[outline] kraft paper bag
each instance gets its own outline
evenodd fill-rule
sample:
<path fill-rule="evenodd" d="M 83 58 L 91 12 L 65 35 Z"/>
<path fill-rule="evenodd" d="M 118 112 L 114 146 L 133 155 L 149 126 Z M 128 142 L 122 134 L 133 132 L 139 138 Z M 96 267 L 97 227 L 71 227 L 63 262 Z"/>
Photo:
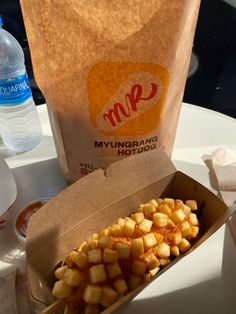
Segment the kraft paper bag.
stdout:
<path fill-rule="evenodd" d="M 35 78 L 46 99 L 59 161 L 68 182 L 72 183 L 82 176 L 98 168 L 105 168 L 112 162 L 121 158 L 162 147 L 169 156 L 171 155 L 190 59 L 200 0 L 121 0 L 66 0 L 20 0 L 30 48 Z"/>

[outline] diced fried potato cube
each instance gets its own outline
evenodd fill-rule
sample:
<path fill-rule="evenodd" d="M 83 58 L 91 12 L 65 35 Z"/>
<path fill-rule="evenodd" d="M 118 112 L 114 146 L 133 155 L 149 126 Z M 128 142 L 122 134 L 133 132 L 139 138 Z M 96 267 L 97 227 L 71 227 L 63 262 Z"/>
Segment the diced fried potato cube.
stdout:
<path fill-rule="evenodd" d="M 160 264 L 159 260 L 157 258 L 154 254 L 153 252 L 149 252 L 151 253 L 147 253 L 145 256 L 145 260 L 147 264 L 147 268 L 150 270 L 151 270 L 159 266 Z"/>
<path fill-rule="evenodd" d="M 160 212 L 165 214 L 170 215 L 172 211 L 168 204 L 164 203 L 162 203 L 162 205 L 161 203 L 157 209 L 157 212 Z"/>
<path fill-rule="evenodd" d="M 191 208 L 191 210 L 197 210 L 198 208 L 196 200 L 186 200 L 185 204 Z"/>
<path fill-rule="evenodd" d="M 72 288 L 66 283 L 62 280 L 58 280 L 60 281 L 56 281 L 53 287 L 52 292 L 53 296 L 54 296 L 58 299 L 62 299 L 68 297 L 72 292 Z"/>
<path fill-rule="evenodd" d="M 100 248 L 99 249 L 95 249 L 88 251 L 88 259 L 89 263 L 101 263 L 102 261 L 102 252 Z"/>
<path fill-rule="evenodd" d="M 54 273 L 56 278 L 60 280 L 61 279 L 62 279 L 65 273 L 65 272 L 68 268 L 67 264 L 66 266 L 65 264 L 64 266 L 57 268 Z"/>
<path fill-rule="evenodd" d="M 183 237 L 187 237 L 191 235 L 192 233 L 191 225 L 190 225 L 188 221 L 183 221 L 185 222 L 182 222 L 180 226 L 181 228 L 181 232 Z"/>
<path fill-rule="evenodd" d="M 156 237 L 155 237 L 154 233 L 149 233 L 143 236 L 144 247 L 146 251 L 147 250 L 156 245 L 157 243 Z"/>
<path fill-rule="evenodd" d="M 103 249 L 107 248 L 111 249 L 113 245 L 113 239 L 112 241 L 111 237 L 107 236 L 102 236 L 98 241 L 98 243 L 99 247 Z"/>
<path fill-rule="evenodd" d="M 132 257 L 136 258 L 143 254 L 144 254 L 144 246 L 142 237 L 138 237 L 140 238 L 132 239 L 131 242 L 131 253 Z"/>
<path fill-rule="evenodd" d="M 88 263 L 88 258 L 87 254 L 83 251 L 80 251 L 74 258 L 74 263 L 80 268 L 81 268 L 85 267 Z"/>
<path fill-rule="evenodd" d="M 190 242 L 186 239 L 184 238 L 183 238 L 179 245 L 179 248 L 182 253 L 184 253 L 189 250 L 189 249 L 191 246 Z"/>
<path fill-rule="evenodd" d="M 106 267 L 109 277 L 112 279 L 118 276 L 122 273 L 120 267 L 118 263 L 116 262 L 117 263 L 110 264 L 109 263 Z"/>
<path fill-rule="evenodd" d="M 153 277 L 157 274 L 160 269 L 160 267 L 157 267 L 149 271 L 151 277 Z"/>
<path fill-rule="evenodd" d="M 135 224 L 140 224 L 145 218 L 143 212 L 137 212 L 139 213 L 135 213 L 131 214 L 131 219 L 132 219 L 137 223 Z"/>
<path fill-rule="evenodd" d="M 96 250 L 98 247 L 98 240 L 92 240 L 88 242 L 89 246 L 89 250 Z"/>
<path fill-rule="evenodd" d="M 143 214 L 143 204 L 140 204 L 136 211 L 137 212 L 142 212 Z"/>
<path fill-rule="evenodd" d="M 153 222 L 151 220 L 145 219 L 138 225 L 139 230 L 143 233 L 147 233 L 150 232 L 150 231 L 152 227 Z"/>
<path fill-rule="evenodd" d="M 85 252 L 86 253 L 87 253 L 89 249 L 89 245 L 87 241 L 83 241 L 80 245 L 77 250 L 80 252 L 81 251 Z"/>
<path fill-rule="evenodd" d="M 191 225 L 196 226 L 200 225 L 199 224 L 199 222 L 196 214 L 192 213 L 190 213 L 188 218 Z"/>
<path fill-rule="evenodd" d="M 89 273 L 90 281 L 93 283 L 99 283 L 106 280 L 107 278 L 105 268 L 103 264 L 97 264 L 99 265 L 95 265 L 91 267 L 90 266 Z"/>
<path fill-rule="evenodd" d="M 162 198 L 157 198 L 156 200 L 158 204 L 158 205 L 162 204 L 163 200 Z"/>
<path fill-rule="evenodd" d="M 156 212 L 156 207 L 151 203 L 146 203 L 148 204 L 144 204 L 143 207 L 143 211 L 146 217 L 150 218 L 152 215 L 152 214 Z"/>
<path fill-rule="evenodd" d="M 88 284 L 85 289 L 84 296 L 84 301 L 89 304 L 99 304 L 102 296 L 102 288 L 100 286 L 96 285 Z"/>
<path fill-rule="evenodd" d="M 115 263 L 117 261 L 118 257 L 118 252 L 115 250 L 110 249 L 106 248 L 105 249 L 103 252 L 103 259 L 104 263 Z"/>
<path fill-rule="evenodd" d="M 181 232 L 178 231 L 176 232 L 173 234 L 172 233 L 171 239 L 173 244 L 178 246 L 182 240 L 182 236 Z"/>
<path fill-rule="evenodd" d="M 98 314 L 100 312 L 99 305 L 97 304 L 86 304 L 84 314 Z M 76 313 L 78 314 L 78 308 Z"/>
<path fill-rule="evenodd" d="M 168 258 L 160 258 L 159 261 L 160 261 L 160 265 L 164 267 L 165 266 L 170 263 L 170 259 Z"/>
<path fill-rule="evenodd" d="M 115 247 L 118 253 L 118 257 L 124 259 L 128 259 L 130 256 L 130 248 L 129 244 L 122 242 L 117 242 L 115 245 Z"/>
<path fill-rule="evenodd" d="M 144 283 L 146 283 L 151 280 L 151 274 L 149 273 L 147 273 L 143 275 L 142 278 Z"/>
<path fill-rule="evenodd" d="M 142 283 L 142 278 L 139 276 L 135 274 L 131 274 L 129 278 L 128 283 L 129 289 L 133 290 L 140 286 Z"/>
<path fill-rule="evenodd" d="M 93 241 L 94 240 L 98 240 L 98 235 L 99 234 L 96 233 L 92 234 L 91 240 Z"/>
<path fill-rule="evenodd" d="M 184 202 L 182 200 L 178 199 L 176 199 L 175 202 L 175 210 L 180 209 L 178 208 L 183 208 L 180 206 L 184 204 Z"/>
<path fill-rule="evenodd" d="M 176 246 L 171 246 L 170 251 L 171 249 L 171 254 L 175 256 L 176 257 L 177 257 L 181 254 L 180 253 L 178 246 L 174 245 Z"/>
<path fill-rule="evenodd" d="M 162 234 L 155 232 L 154 231 L 154 235 L 156 239 L 157 243 L 158 244 L 162 242 L 164 237 L 163 236 Z"/>
<path fill-rule="evenodd" d="M 168 204 L 168 206 L 172 209 L 174 209 L 175 203 L 173 198 L 164 198 L 163 201 L 164 203 Z"/>
<path fill-rule="evenodd" d="M 126 218 L 126 219 L 123 231 L 124 232 L 124 236 L 131 237 L 132 237 L 133 234 L 135 229 L 136 224 L 135 221 L 134 221 L 130 218 Z"/>
<path fill-rule="evenodd" d="M 197 236 L 199 232 L 199 227 L 197 226 L 192 226 L 191 231 L 192 229 L 191 237 L 193 238 L 197 237 Z"/>
<path fill-rule="evenodd" d="M 77 251 L 73 250 L 66 256 L 65 260 L 66 264 L 70 267 L 72 267 L 74 263 L 74 260 L 78 253 Z"/>
<path fill-rule="evenodd" d="M 124 226 L 125 222 L 125 219 L 123 218 L 118 218 L 115 222 L 116 224 L 120 224 Z"/>
<path fill-rule="evenodd" d="M 110 229 L 111 229 L 111 231 L 112 235 L 118 237 L 123 236 L 123 234 L 124 226 L 121 224 L 113 224 Z"/>
<path fill-rule="evenodd" d="M 128 289 L 126 282 L 123 278 L 119 278 L 115 280 L 113 284 L 118 294 L 124 294 Z"/>
<path fill-rule="evenodd" d="M 107 228 L 103 229 L 99 234 L 99 237 L 106 236 L 110 236 L 111 234 L 111 228 Z"/>
<path fill-rule="evenodd" d="M 154 213 L 153 216 L 153 221 L 154 225 L 156 225 L 158 227 L 162 228 L 167 226 L 168 222 L 168 216 L 166 214 L 159 212 L 158 213 Z"/>
<path fill-rule="evenodd" d="M 131 271 L 135 274 L 140 275 L 144 275 L 146 270 L 146 263 L 138 260 L 134 260 L 133 264 L 131 266 Z"/>
<path fill-rule="evenodd" d="M 154 205 L 156 207 L 158 207 L 158 203 L 157 200 L 153 199 L 148 202 L 149 203 L 150 203 Z"/>
<path fill-rule="evenodd" d="M 181 224 L 182 220 L 183 222 L 186 216 L 182 209 L 179 209 L 175 211 L 171 214 L 170 218 L 175 224 L 179 224 L 180 222 Z"/>
<path fill-rule="evenodd" d="M 163 243 L 158 244 L 156 248 L 155 249 L 157 255 L 162 258 L 168 258 L 170 255 L 170 247 L 167 243 L 161 242 Z"/>
<path fill-rule="evenodd" d="M 75 269 L 70 269 L 70 268 L 66 270 L 64 275 L 63 278 L 64 282 L 68 284 L 70 286 L 77 286 L 83 281 L 83 277 L 81 272 Z"/>
<path fill-rule="evenodd" d="M 112 288 L 108 286 L 104 286 L 103 288 L 102 286 L 102 297 L 100 302 L 103 306 L 107 308 L 108 307 L 114 303 L 117 299 L 118 295 L 116 291 Z"/>
<path fill-rule="evenodd" d="M 191 212 L 191 211 L 190 207 L 184 204 L 182 205 L 182 209 L 186 216 L 188 216 Z"/>

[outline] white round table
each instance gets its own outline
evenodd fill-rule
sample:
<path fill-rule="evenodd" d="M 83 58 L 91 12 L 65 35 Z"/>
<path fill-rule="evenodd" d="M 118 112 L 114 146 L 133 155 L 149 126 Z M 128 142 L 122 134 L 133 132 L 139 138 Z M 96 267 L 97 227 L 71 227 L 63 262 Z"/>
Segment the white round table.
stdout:
<path fill-rule="evenodd" d="M 218 313 L 234 314 L 236 310 L 236 300 L 235 296 L 236 286 L 236 249 L 227 223 L 191 254 L 187 256 L 144 289 L 134 300 L 120 309 L 117 313 L 156 313 L 160 314 L 181 313 L 201 314 Z M 36 148 L 29 152 L 19 155 L 15 155 L 0 144 L 0 155 L 5 158 L 15 177 L 18 190 L 17 198 L 8 224 L 0 230 L 0 277 L 4 276 L 16 268 L 23 266 L 25 257 L 24 246 L 16 238 L 13 229 L 13 225 L 15 218 L 26 204 L 35 199 L 52 197 L 65 188 L 66 184 L 59 167 L 47 113 L 46 105 L 39 105 L 38 109 L 43 131 L 43 140 Z M 226 147 L 236 151 L 236 120 L 215 112 L 189 104 L 183 104 L 180 115 L 173 153 L 172 160 L 177 169 L 191 176 L 216 193 L 217 185 L 213 177 L 209 177 L 209 169 L 206 164 L 215 148 Z"/>

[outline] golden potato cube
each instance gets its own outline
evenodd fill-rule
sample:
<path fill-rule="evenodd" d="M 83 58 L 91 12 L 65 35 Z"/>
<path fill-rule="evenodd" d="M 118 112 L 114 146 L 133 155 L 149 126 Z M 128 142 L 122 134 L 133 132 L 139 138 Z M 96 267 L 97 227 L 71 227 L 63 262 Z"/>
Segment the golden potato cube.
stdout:
<path fill-rule="evenodd" d="M 113 284 L 118 294 L 125 294 L 123 293 L 127 292 L 128 288 L 126 282 L 123 278 L 119 278 L 115 280 Z"/>
<path fill-rule="evenodd" d="M 190 207 L 191 210 L 197 210 L 198 208 L 196 200 L 186 200 L 185 204 Z"/>
<path fill-rule="evenodd" d="M 158 205 L 162 204 L 163 200 L 162 198 L 157 198 L 156 200 L 158 204 Z"/>
<path fill-rule="evenodd" d="M 118 218 L 115 222 L 116 224 L 120 224 L 124 226 L 125 222 L 125 219 L 123 218 Z"/>
<path fill-rule="evenodd" d="M 185 222 L 182 222 L 180 226 L 182 235 L 183 237 L 187 237 L 191 235 L 192 233 L 191 225 L 190 225 L 188 221 L 183 221 Z"/>
<path fill-rule="evenodd" d="M 171 239 L 173 244 L 178 246 L 182 240 L 182 236 L 181 232 L 178 231 L 176 232 L 173 234 L 172 233 Z"/>
<path fill-rule="evenodd" d="M 180 209 L 178 208 L 182 208 L 179 206 L 185 203 L 181 200 L 179 199 L 178 199 L 176 199 L 175 202 L 175 210 Z"/>
<path fill-rule="evenodd" d="M 140 224 L 145 218 L 144 214 L 142 213 L 144 212 L 137 212 L 139 213 L 135 213 L 131 214 L 131 219 L 132 219 L 137 223 L 135 224 Z"/>
<path fill-rule="evenodd" d="M 112 279 L 120 275 L 121 274 L 121 270 L 119 265 L 116 261 L 116 263 L 110 264 L 109 263 L 106 267 L 109 277 Z"/>
<path fill-rule="evenodd" d="M 167 215 L 163 213 L 159 212 L 158 213 L 154 213 L 153 216 L 153 222 L 155 226 L 156 224 L 156 226 L 161 228 L 166 227 L 168 223 L 168 219 L 169 219 Z"/>
<path fill-rule="evenodd" d="M 162 203 L 162 205 L 161 203 L 157 209 L 157 212 L 160 212 L 167 215 L 170 215 L 172 211 L 168 204 L 164 203 Z"/>
<path fill-rule="evenodd" d="M 89 246 L 89 250 L 94 250 L 98 249 L 98 240 L 92 240 L 88 242 Z"/>
<path fill-rule="evenodd" d="M 149 271 L 149 273 L 151 277 L 151 278 L 155 276 L 158 272 L 160 269 L 160 267 L 157 267 Z"/>
<path fill-rule="evenodd" d="M 182 253 L 184 253 L 190 249 L 191 245 L 189 241 L 188 240 L 183 238 L 179 245 L 179 248 Z"/>
<path fill-rule="evenodd" d="M 108 286 L 104 286 L 103 288 L 102 286 L 102 295 L 100 303 L 105 307 L 107 308 L 108 307 L 111 305 L 117 300 L 118 296 L 117 292 L 112 288 Z"/>
<path fill-rule="evenodd" d="M 190 213 L 188 217 L 190 224 L 194 226 L 198 226 L 199 224 L 199 222 L 196 214 L 192 213 Z"/>
<path fill-rule="evenodd" d="M 79 246 L 77 250 L 80 252 L 81 251 L 85 252 L 86 253 L 87 253 L 89 249 L 89 245 L 87 241 L 83 241 L 80 246 Z"/>
<path fill-rule="evenodd" d="M 66 270 L 64 275 L 63 278 L 64 282 L 68 284 L 70 286 L 77 286 L 83 281 L 83 277 L 81 272 L 75 269 L 70 269 L 70 268 Z"/>
<path fill-rule="evenodd" d="M 192 226 L 191 229 L 192 230 L 191 237 L 193 238 L 197 237 L 197 236 L 199 232 L 199 227 L 197 226 Z"/>
<path fill-rule="evenodd" d="M 103 252 L 103 259 L 104 263 L 115 263 L 117 261 L 118 257 L 118 252 L 115 250 L 110 249 L 106 248 L 105 248 Z"/>
<path fill-rule="evenodd" d="M 75 250 L 72 251 L 66 256 L 65 261 L 68 266 L 71 267 L 73 266 L 74 262 L 75 259 L 78 254 L 79 253 Z"/>
<path fill-rule="evenodd" d="M 164 237 L 163 236 L 162 234 L 155 232 L 154 231 L 154 235 L 156 239 L 157 243 L 158 244 L 162 242 Z"/>
<path fill-rule="evenodd" d="M 119 237 L 123 236 L 123 232 L 124 226 L 121 224 L 114 224 L 110 227 L 112 235 L 118 237 Z"/>
<path fill-rule="evenodd" d="M 178 246 L 174 245 L 176 246 L 171 246 L 170 248 L 171 254 L 175 256 L 176 257 L 177 257 L 181 254 L 180 253 Z"/>
<path fill-rule="evenodd" d="M 128 259 L 130 256 L 130 248 L 129 244 L 122 242 L 117 242 L 115 245 L 115 247 L 118 253 L 118 257 L 124 259 Z"/>
<path fill-rule="evenodd" d="M 190 207 L 184 204 L 182 205 L 182 209 L 186 216 L 188 216 L 191 212 L 191 211 Z"/>
<path fill-rule="evenodd" d="M 144 254 L 144 245 L 142 237 L 138 237 L 140 238 L 132 239 L 131 242 L 131 253 L 132 257 L 136 258 L 143 254 Z"/>
<path fill-rule="evenodd" d="M 146 283 L 151 280 L 151 274 L 149 273 L 147 273 L 143 275 L 142 278 L 144 283 Z"/>
<path fill-rule="evenodd" d="M 176 224 L 178 224 L 182 222 L 186 217 L 186 216 L 182 209 L 179 209 L 175 211 L 170 215 L 170 219 Z"/>
<path fill-rule="evenodd" d="M 155 237 L 154 233 L 149 233 L 143 236 L 144 247 L 146 251 L 147 250 L 156 245 L 157 243 L 156 237 Z"/>
<path fill-rule="evenodd" d="M 96 285 L 88 284 L 85 289 L 84 295 L 83 297 L 85 302 L 89 304 L 99 304 L 102 296 L 102 288 L 100 286 Z"/>
<path fill-rule="evenodd" d="M 162 258 L 166 258 L 170 256 L 170 247 L 167 243 L 161 242 L 163 243 L 158 244 L 156 248 L 155 249 L 156 254 L 160 257 Z"/>
<path fill-rule="evenodd" d="M 163 201 L 164 203 L 169 204 L 167 205 L 171 208 L 169 209 L 174 209 L 175 203 L 174 199 L 172 198 L 164 198 Z"/>
<path fill-rule="evenodd" d="M 92 241 L 94 240 L 98 240 L 98 238 L 99 238 L 97 233 L 95 233 L 93 234 L 92 235 L 90 240 Z"/>
<path fill-rule="evenodd" d="M 89 273 L 90 281 L 93 283 L 99 283 L 107 279 L 105 268 L 103 264 L 97 264 L 99 265 L 95 265 L 91 267 L 90 266 Z"/>
<path fill-rule="evenodd" d="M 110 228 L 106 228 L 102 230 L 99 234 L 99 237 L 105 236 L 109 236 L 113 233 L 111 233 L 111 228 L 109 227 Z"/>
<path fill-rule="evenodd" d="M 139 287 L 142 283 L 142 278 L 139 276 L 135 274 L 131 274 L 128 281 L 128 285 L 129 289 L 133 290 Z"/>
<path fill-rule="evenodd" d="M 84 314 L 98 314 L 100 311 L 99 305 L 97 304 L 86 304 L 84 312 Z M 78 308 L 76 313 L 78 314 Z"/>
<path fill-rule="evenodd" d="M 131 271 L 135 274 L 140 275 L 144 275 L 146 270 L 146 263 L 138 260 L 134 260 L 134 261 L 131 266 Z"/>
<path fill-rule="evenodd" d="M 161 266 L 163 266 L 163 267 L 170 263 L 170 259 L 168 258 L 160 258 L 159 261 Z"/>
<path fill-rule="evenodd" d="M 83 268 L 83 267 L 87 266 L 88 262 L 88 258 L 87 254 L 83 251 L 80 251 L 74 258 L 74 262 L 79 268 Z"/>
<path fill-rule="evenodd" d="M 98 243 L 99 247 L 103 249 L 107 248 L 111 249 L 113 245 L 113 239 L 112 241 L 111 237 L 107 236 L 102 236 L 98 241 Z"/>
<path fill-rule="evenodd" d="M 66 283 L 62 279 L 60 280 L 55 282 L 54 286 L 53 287 L 52 292 L 53 296 L 54 296 L 58 299 L 62 299 L 68 297 L 72 292 L 72 288 Z"/>
<path fill-rule="evenodd" d="M 100 248 L 99 249 L 95 249 L 88 251 L 88 259 L 89 263 L 101 263 L 102 261 L 102 252 Z"/>
<path fill-rule="evenodd" d="M 142 212 L 143 214 L 143 204 L 140 204 L 136 211 L 137 212 Z"/>
<path fill-rule="evenodd" d="M 157 208 L 159 204 L 158 204 L 157 200 L 153 199 L 148 202 L 148 203 L 152 204 Z"/>
<path fill-rule="evenodd" d="M 146 217 L 150 218 L 151 216 L 152 218 L 152 214 L 156 212 L 156 208 L 155 205 L 154 205 L 151 203 L 146 203 L 148 204 L 144 204 L 143 207 L 143 211 Z"/>
<path fill-rule="evenodd" d="M 65 264 L 64 266 L 57 268 L 54 273 L 56 278 L 60 280 L 61 279 L 62 279 L 65 273 L 68 268 L 67 264 L 66 266 Z"/>
<path fill-rule="evenodd" d="M 145 256 L 145 260 L 147 264 L 147 268 L 150 270 L 151 270 L 159 266 L 160 264 L 159 260 L 157 258 L 154 254 L 153 252 L 149 252 L 151 253 L 147 253 Z"/>
<path fill-rule="evenodd" d="M 136 224 L 135 221 L 134 221 L 130 218 L 126 218 L 126 219 L 123 231 L 124 232 L 124 236 L 131 237 L 132 237 L 133 234 L 135 229 Z"/>
<path fill-rule="evenodd" d="M 143 233 L 147 233 L 150 232 L 150 231 L 152 227 L 153 222 L 151 220 L 145 219 L 138 225 L 139 230 Z"/>

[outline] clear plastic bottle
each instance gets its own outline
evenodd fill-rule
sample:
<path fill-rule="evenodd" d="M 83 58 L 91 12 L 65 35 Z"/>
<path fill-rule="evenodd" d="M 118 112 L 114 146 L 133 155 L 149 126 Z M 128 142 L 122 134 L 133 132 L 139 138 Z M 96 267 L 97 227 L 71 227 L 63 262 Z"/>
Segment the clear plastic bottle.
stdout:
<path fill-rule="evenodd" d="M 24 54 L 20 45 L 14 37 L 8 32 L 2 29 L 2 20 L 0 15 L 0 134 L 5 145 L 12 150 L 18 153 L 24 152 L 32 149 L 39 143 L 42 137 L 42 133 L 39 119 L 29 84 L 24 61 Z"/>

